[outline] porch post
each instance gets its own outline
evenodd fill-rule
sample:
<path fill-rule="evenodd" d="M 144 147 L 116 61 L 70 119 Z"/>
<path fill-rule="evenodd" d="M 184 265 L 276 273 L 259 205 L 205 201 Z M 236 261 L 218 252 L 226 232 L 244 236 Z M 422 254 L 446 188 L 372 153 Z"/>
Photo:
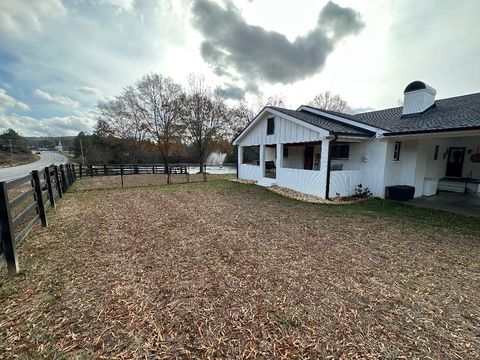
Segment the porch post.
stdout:
<path fill-rule="evenodd" d="M 330 145 L 330 140 L 328 139 L 323 139 L 321 145 L 321 152 L 320 171 L 321 175 L 324 180 L 324 191 L 321 192 L 325 194 L 324 198 L 327 199 L 329 198 L 329 188 L 330 186 L 329 181 L 330 183 L 329 174 L 329 161 L 330 153 L 329 155 Z"/>
<path fill-rule="evenodd" d="M 280 144 L 276 144 L 276 168 L 278 169 L 283 168 L 283 144 L 279 143 Z"/>
<path fill-rule="evenodd" d="M 237 159 L 236 174 L 236 178 L 239 179 L 239 174 L 240 166 L 243 162 L 243 146 L 238 145 L 237 152 Z"/>
<path fill-rule="evenodd" d="M 260 146 L 260 150 L 259 159 L 260 163 L 261 175 L 263 178 L 265 175 L 265 145 L 263 144 L 261 145 Z"/>

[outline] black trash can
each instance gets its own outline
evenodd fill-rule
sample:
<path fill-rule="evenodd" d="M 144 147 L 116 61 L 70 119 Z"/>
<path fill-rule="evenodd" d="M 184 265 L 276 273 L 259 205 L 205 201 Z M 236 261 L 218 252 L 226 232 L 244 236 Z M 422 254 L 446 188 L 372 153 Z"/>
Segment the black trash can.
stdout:
<path fill-rule="evenodd" d="M 386 198 L 393 200 L 402 201 L 406 201 L 410 200 L 414 198 L 415 188 L 416 187 L 405 185 L 398 185 L 394 186 L 390 186 L 386 187 Z"/>

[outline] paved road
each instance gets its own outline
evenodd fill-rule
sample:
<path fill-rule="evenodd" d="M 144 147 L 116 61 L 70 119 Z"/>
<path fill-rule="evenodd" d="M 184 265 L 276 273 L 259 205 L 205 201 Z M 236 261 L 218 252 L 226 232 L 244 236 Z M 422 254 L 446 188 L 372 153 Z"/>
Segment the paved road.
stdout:
<path fill-rule="evenodd" d="M 0 168 L 0 181 L 6 181 L 13 180 L 20 177 L 27 175 L 33 170 L 40 170 L 49 165 L 54 164 L 58 165 L 66 163 L 69 159 L 67 157 L 56 152 L 47 151 L 43 151 L 40 155 L 41 159 L 35 162 L 28 164 L 12 167 L 4 168 Z"/>

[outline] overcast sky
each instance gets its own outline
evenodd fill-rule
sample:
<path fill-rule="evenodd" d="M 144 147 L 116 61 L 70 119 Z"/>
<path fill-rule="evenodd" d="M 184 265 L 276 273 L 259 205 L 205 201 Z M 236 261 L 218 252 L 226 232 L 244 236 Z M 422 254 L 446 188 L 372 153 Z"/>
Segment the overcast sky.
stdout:
<path fill-rule="evenodd" d="M 295 108 L 313 98 L 317 93 L 328 90 L 341 95 L 355 109 L 379 109 L 396 106 L 406 85 L 413 80 L 423 80 L 437 89 L 437 99 L 480 91 L 480 39 L 478 35 L 480 0 L 416 0 L 336 0 L 332 2 L 316 0 L 243 0 L 233 1 L 187 0 L 0 0 L 0 130 L 12 127 L 27 135 L 74 135 L 81 131 L 91 132 L 95 121 L 96 104 L 100 100 L 115 95 L 146 73 L 155 71 L 181 82 L 192 72 L 204 74 L 213 87 L 223 88 L 226 96 L 243 96 L 284 94 L 288 106 Z"/>

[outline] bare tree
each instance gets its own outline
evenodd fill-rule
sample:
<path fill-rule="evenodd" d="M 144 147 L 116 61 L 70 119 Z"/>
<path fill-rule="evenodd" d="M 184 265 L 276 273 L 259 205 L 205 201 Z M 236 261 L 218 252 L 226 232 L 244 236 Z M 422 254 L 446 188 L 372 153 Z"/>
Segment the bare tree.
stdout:
<path fill-rule="evenodd" d="M 139 107 L 142 118 L 142 124 L 152 139 L 158 146 L 159 151 L 164 161 L 165 165 L 168 165 L 168 160 L 174 150 L 179 148 L 183 132 L 182 117 L 184 110 L 184 104 L 185 94 L 181 86 L 173 81 L 171 78 L 165 78 L 158 74 L 150 74 L 145 76 L 137 83 L 136 87 L 137 91 L 136 96 L 137 106 Z"/>
<path fill-rule="evenodd" d="M 228 143 L 227 139 L 231 133 L 231 120 L 229 114 L 228 108 L 223 99 L 210 88 L 205 85 L 205 81 L 203 77 L 195 75 L 190 75 L 188 79 L 188 90 L 185 103 L 185 107 L 186 111 L 183 118 L 183 123 L 185 127 L 187 139 L 190 144 L 196 152 L 197 160 L 200 167 L 200 171 L 203 171 L 203 167 L 208 157 L 212 152 L 220 150 Z"/>
<path fill-rule="evenodd" d="M 99 106 L 101 113 L 100 120 L 106 122 L 112 130 L 115 136 L 125 139 L 133 139 L 140 142 L 149 140 L 156 144 L 159 152 L 167 166 L 169 158 L 180 143 L 183 130 L 183 126 L 181 122 L 185 96 L 182 87 L 171 79 L 158 74 L 149 74 L 140 79 L 135 85 L 125 88 L 121 95 L 106 103 Z"/>
<path fill-rule="evenodd" d="M 313 100 L 308 103 L 308 105 L 322 109 L 334 111 L 339 112 L 349 112 L 350 108 L 347 102 L 341 98 L 341 96 L 337 94 L 333 94 L 329 91 L 325 91 L 315 96 Z"/>

